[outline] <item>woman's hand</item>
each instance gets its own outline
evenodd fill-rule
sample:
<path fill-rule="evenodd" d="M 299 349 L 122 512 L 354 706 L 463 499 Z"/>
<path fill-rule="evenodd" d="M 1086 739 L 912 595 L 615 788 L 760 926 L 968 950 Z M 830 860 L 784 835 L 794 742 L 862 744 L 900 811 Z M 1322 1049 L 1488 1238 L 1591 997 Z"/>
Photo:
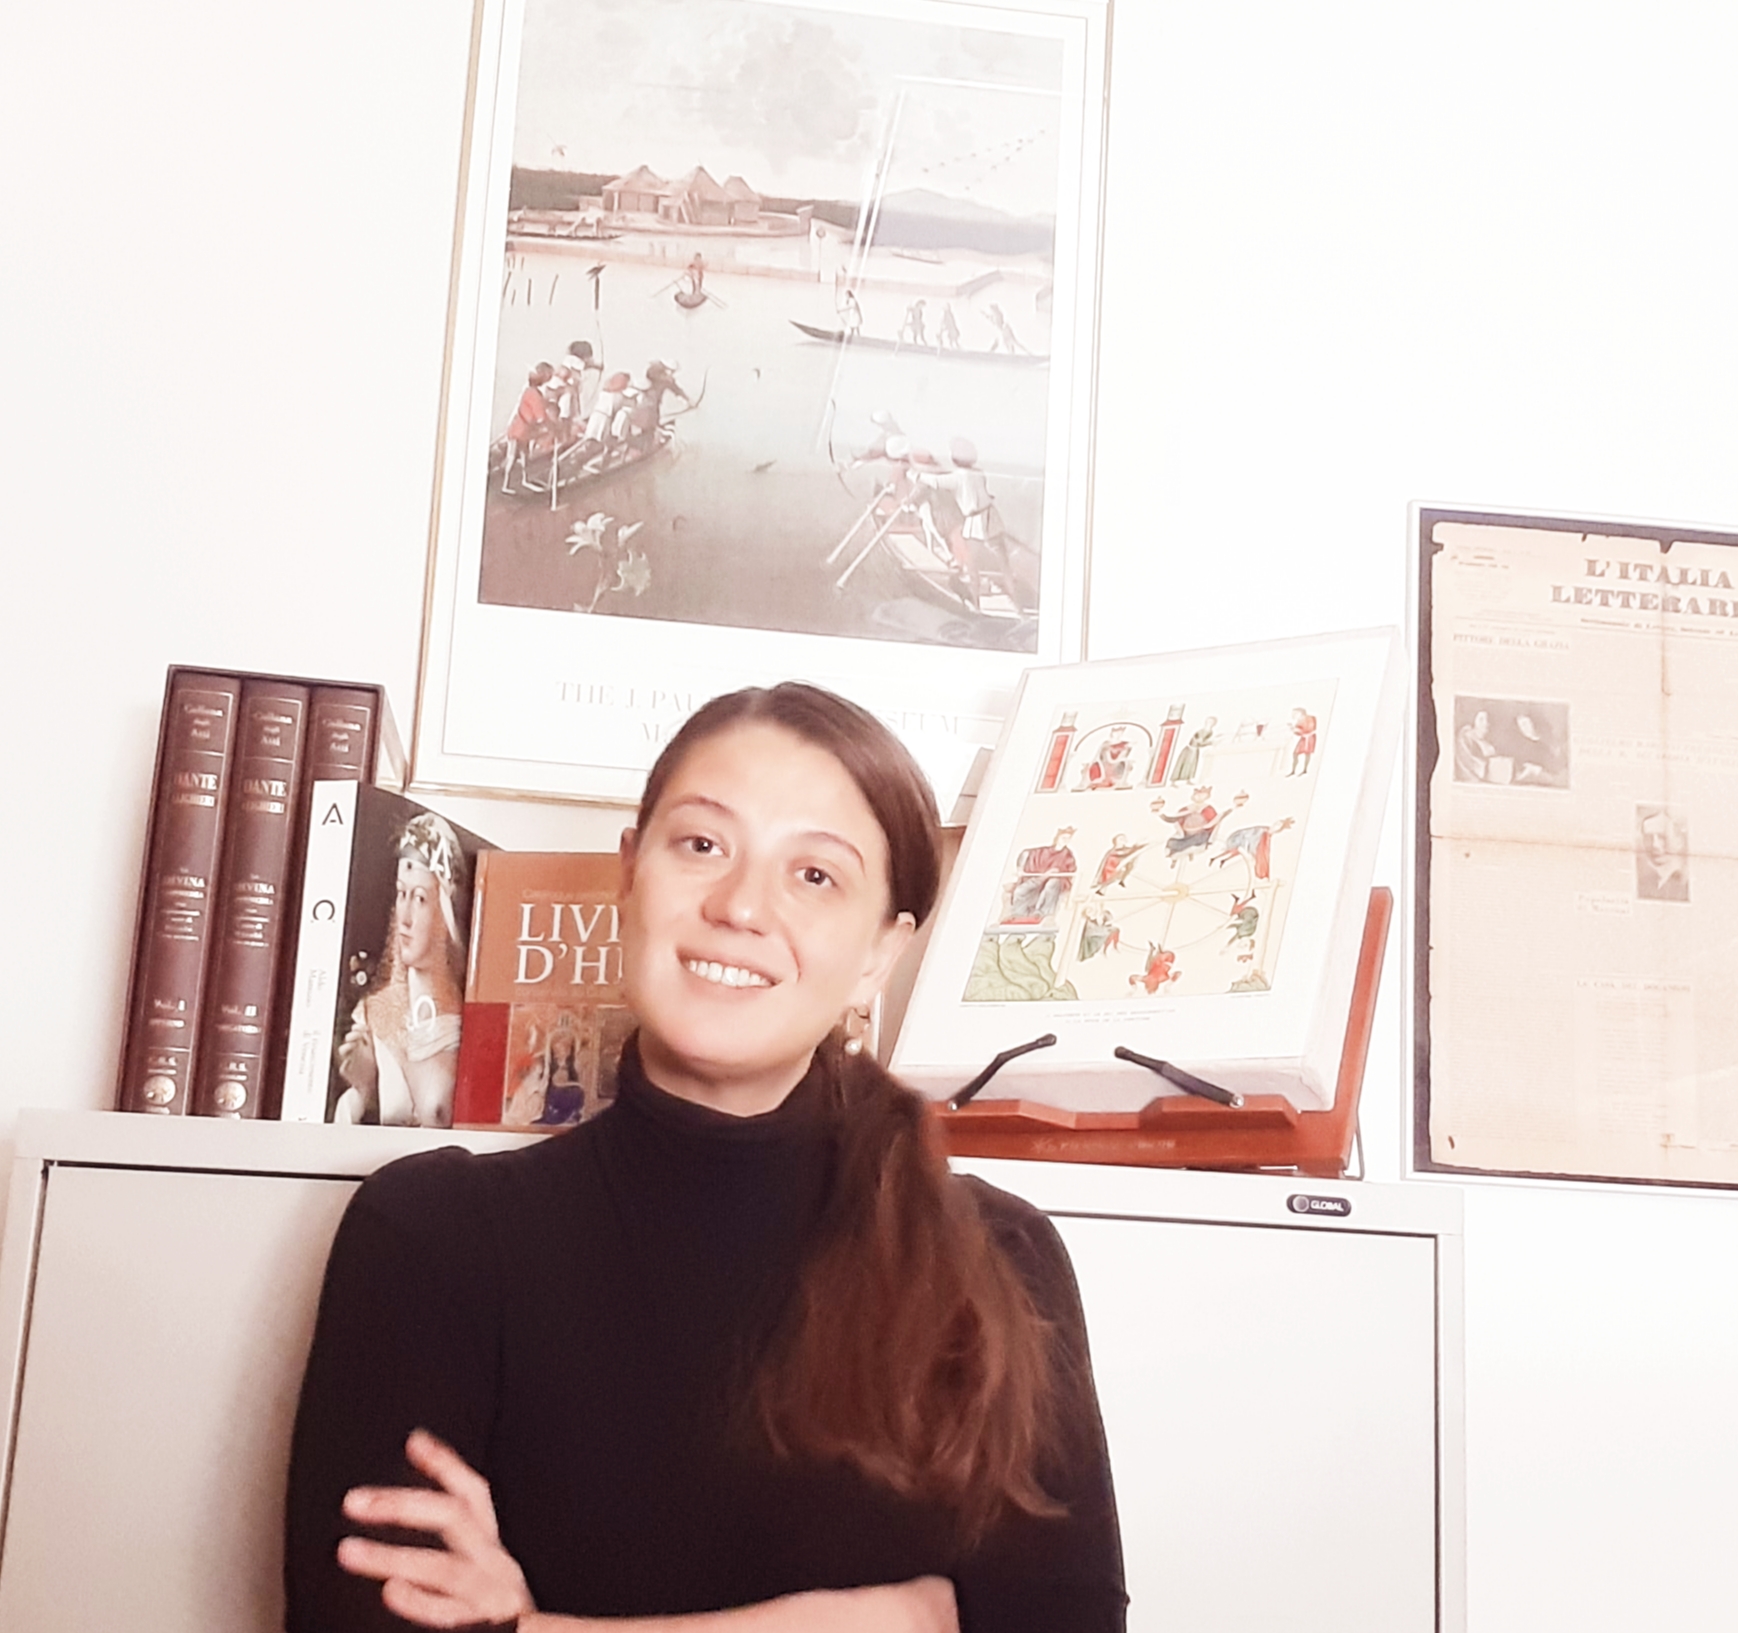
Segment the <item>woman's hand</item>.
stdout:
<path fill-rule="evenodd" d="M 911 1633 L 960 1633 L 953 1583 L 947 1578 L 929 1576 L 882 1588 L 863 1590 L 864 1600 L 859 1608 L 867 1608 L 875 1619 L 875 1627 L 891 1626 L 906 1629 Z"/>
<path fill-rule="evenodd" d="M 352 1535 L 339 1543 L 338 1562 L 345 1570 L 383 1582 L 382 1601 L 396 1615 L 425 1627 L 448 1628 L 508 1621 L 536 1610 L 520 1568 L 501 1544 L 488 1483 L 440 1439 L 419 1428 L 408 1437 L 405 1450 L 412 1465 L 436 1481 L 440 1490 L 403 1487 L 355 1487 L 345 1495 L 344 1512 L 350 1519 L 372 1526 L 398 1527 L 432 1533 L 445 1545 L 440 1548 L 391 1545 Z"/>
<path fill-rule="evenodd" d="M 364 1097 L 372 1097 L 378 1082 L 378 1070 L 373 1040 L 368 1027 L 363 1004 L 359 1003 L 353 1012 L 352 1023 L 336 1054 L 340 1075 L 344 1081 L 359 1090 Z"/>
<path fill-rule="evenodd" d="M 764 1624 L 770 1633 L 775 1628 L 792 1633 L 960 1633 L 953 1582 L 943 1577 L 929 1576 L 891 1585 L 801 1594 L 752 1609 L 771 1613 Z M 748 1612 L 737 1612 L 744 1617 L 744 1633 L 763 1624 L 746 1620 Z"/>

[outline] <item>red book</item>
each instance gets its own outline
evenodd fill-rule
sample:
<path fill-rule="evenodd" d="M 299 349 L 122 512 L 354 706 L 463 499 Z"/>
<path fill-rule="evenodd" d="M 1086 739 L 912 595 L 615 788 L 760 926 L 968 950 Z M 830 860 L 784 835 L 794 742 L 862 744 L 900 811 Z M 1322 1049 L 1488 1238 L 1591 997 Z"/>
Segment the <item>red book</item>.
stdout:
<path fill-rule="evenodd" d="M 456 1124 L 473 1127 L 558 1128 L 586 1120 L 614 1102 L 620 1048 L 635 1024 L 621 994 L 622 956 L 617 908 L 621 869 L 616 853 L 545 853 L 493 851 L 478 856 L 469 963 L 454 1110 Z"/>
<path fill-rule="evenodd" d="M 289 883 L 309 701 L 306 686 L 250 678 L 243 681 L 236 772 L 224 843 L 214 947 L 205 1020 L 197 1043 L 192 1110 L 197 1114 L 236 1118 L 260 1116 L 277 971 L 288 917 L 284 900 Z"/>
<path fill-rule="evenodd" d="M 143 890 L 117 1104 L 123 1110 L 179 1115 L 189 1108 L 194 1053 L 212 936 L 213 907 L 240 702 L 239 680 L 185 671 L 172 675 L 161 728 Z"/>

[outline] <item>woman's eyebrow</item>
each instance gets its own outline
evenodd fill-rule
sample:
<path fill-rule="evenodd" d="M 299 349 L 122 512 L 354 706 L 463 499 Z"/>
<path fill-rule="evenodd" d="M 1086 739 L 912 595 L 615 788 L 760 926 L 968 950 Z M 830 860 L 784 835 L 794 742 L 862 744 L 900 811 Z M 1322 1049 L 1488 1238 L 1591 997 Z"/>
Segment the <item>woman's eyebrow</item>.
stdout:
<path fill-rule="evenodd" d="M 676 810 L 690 806 L 698 806 L 722 816 L 733 817 L 737 815 L 736 811 L 726 803 L 707 795 L 698 793 L 691 793 L 682 795 L 670 801 L 667 810 Z"/>
<path fill-rule="evenodd" d="M 797 836 L 800 843 L 808 844 L 819 843 L 831 844 L 847 851 L 866 872 L 867 865 L 859 848 L 846 837 L 830 830 L 814 829 L 803 833 Z"/>

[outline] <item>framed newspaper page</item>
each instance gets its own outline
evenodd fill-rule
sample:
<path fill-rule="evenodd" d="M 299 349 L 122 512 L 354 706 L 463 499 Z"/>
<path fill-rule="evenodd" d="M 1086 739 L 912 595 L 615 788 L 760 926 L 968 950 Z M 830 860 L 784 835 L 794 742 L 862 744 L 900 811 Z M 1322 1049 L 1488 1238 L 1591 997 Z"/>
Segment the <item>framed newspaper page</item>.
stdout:
<path fill-rule="evenodd" d="M 1118 1046 L 1167 1062 L 1235 1094 L 1279 1094 L 1304 1110 L 1332 1104 L 1384 808 L 1405 712 L 1405 667 L 1399 630 L 1373 630 L 1029 671 L 977 798 L 892 1055 L 893 1071 L 937 1099 L 953 1096 L 997 1054 L 1049 1033 L 1055 1041 L 1003 1065 L 983 1095 L 1088 1111 L 1134 1111 L 1177 1089 L 1166 1079 L 1114 1055 Z"/>
<path fill-rule="evenodd" d="M 1078 657 L 1083 647 L 1109 0 L 479 0 L 413 759 L 414 785 L 616 801 L 635 797 L 660 743 L 707 697 L 742 684 L 800 676 L 851 695 L 895 726 L 932 774 L 946 810 L 980 745 L 991 745 L 1023 667 Z"/>
<path fill-rule="evenodd" d="M 1418 664 L 1414 838 L 1412 1166 L 1420 1172 L 1731 1186 L 1738 1178 L 1738 534 L 1651 523 L 1420 508 L 1415 509 Z"/>

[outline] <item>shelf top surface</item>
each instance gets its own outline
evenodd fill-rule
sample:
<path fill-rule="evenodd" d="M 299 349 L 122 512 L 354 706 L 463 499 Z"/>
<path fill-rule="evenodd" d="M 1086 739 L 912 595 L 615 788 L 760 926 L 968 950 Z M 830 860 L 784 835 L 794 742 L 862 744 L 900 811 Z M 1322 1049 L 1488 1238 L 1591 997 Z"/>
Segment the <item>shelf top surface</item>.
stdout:
<path fill-rule="evenodd" d="M 1048 1213 L 1092 1217 L 1223 1222 L 1281 1227 L 1459 1237 L 1463 1203 L 1458 1187 L 1436 1184 L 1332 1181 L 1293 1175 L 1242 1174 L 961 1157 L 953 1166 L 1027 1198 Z M 16 1161 L 28 1171 L 58 1164 L 360 1178 L 399 1156 L 457 1144 L 477 1152 L 508 1150 L 548 1136 L 503 1132 L 364 1127 L 156 1116 L 120 1112 L 25 1110 L 16 1130 Z"/>

